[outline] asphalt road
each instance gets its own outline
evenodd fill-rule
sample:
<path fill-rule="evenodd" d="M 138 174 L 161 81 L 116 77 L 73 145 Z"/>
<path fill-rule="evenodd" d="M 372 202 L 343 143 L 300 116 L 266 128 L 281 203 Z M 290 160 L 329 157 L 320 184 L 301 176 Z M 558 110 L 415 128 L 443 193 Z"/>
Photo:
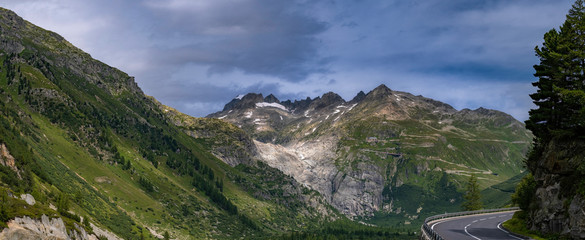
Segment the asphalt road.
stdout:
<path fill-rule="evenodd" d="M 500 224 L 508 219 L 512 218 L 514 211 L 509 212 L 502 212 L 486 214 L 465 216 L 461 217 L 446 219 L 429 224 L 433 230 L 437 232 L 444 240 L 489 240 L 493 239 L 502 240 L 516 240 L 521 239 L 509 233 L 501 228 Z"/>

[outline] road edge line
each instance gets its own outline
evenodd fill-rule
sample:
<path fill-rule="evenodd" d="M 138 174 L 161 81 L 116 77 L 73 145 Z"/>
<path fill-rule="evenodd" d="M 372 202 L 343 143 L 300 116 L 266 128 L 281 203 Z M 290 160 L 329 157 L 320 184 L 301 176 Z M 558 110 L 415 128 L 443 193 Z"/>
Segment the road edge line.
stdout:
<path fill-rule="evenodd" d="M 529 240 L 533 240 L 532 238 L 516 233 L 511 231 L 504 226 L 503 225 L 504 222 L 507 222 L 505 221 L 500 223 L 499 222 L 498 227 L 499 229 L 518 239 L 525 240 L 525 239 Z M 508 219 L 507 221 L 509 221 Z"/>

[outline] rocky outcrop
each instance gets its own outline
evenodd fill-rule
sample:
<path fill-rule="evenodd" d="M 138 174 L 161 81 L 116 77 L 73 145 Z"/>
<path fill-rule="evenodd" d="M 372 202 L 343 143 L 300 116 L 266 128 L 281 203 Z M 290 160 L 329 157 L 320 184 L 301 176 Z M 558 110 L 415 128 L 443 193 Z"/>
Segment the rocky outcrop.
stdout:
<path fill-rule="evenodd" d="M 242 163 L 252 163 L 252 157 L 258 153 L 256 147 L 251 138 L 241 129 L 228 122 L 219 119 L 201 118 L 192 117 L 182 113 L 173 108 L 166 106 L 155 100 L 153 100 L 158 107 L 166 116 L 168 121 L 172 124 L 178 127 L 193 138 L 200 139 L 213 143 L 211 151 L 214 155 L 232 167 Z"/>
<path fill-rule="evenodd" d="M 98 236 L 107 238 L 109 240 L 120 240 L 122 239 L 108 231 L 103 230 L 92 224 L 94 234 L 88 234 L 83 228 L 76 224 L 75 225 L 75 229 L 67 229 L 62 219 L 60 218 L 53 218 L 51 219 L 45 215 L 42 215 L 41 219 L 33 219 L 27 216 L 15 218 L 7 223 L 8 227 L 3 230 L 0 234 L 0 239 L 13 240 L 35 240 L 40 239 L 63 240 L 68 240 L 72 239 L 81 240 L 97 240 Z"/>
<path fill-rule="evenodd" d="M 265 97 L 263 101 L 269 103 L 280 103 L 280 102 L 273 94 L 269 94 L 269 95 Z"/>
<path fill-rule="evenodd" d="M 32 205 L 34 205 L 36 202 L 34 197 L 30 194 L 21 194 L 20 199 L 24 200 L 27 204 Z"/>
<path fill-rule="evenodd" d="M 225 105 L 223 111 L 228 111 L 234 109 L 239 109 L 244 110 L 242 109 L 254 108 L 256 103 L 263 102 L 264 100 L 262 94 L 249 93 L 244 96 L 240 99 L 241 98 L 236 98 L 234 99 L 229 103 Z"/>
<path fill-rule="evenodd" d="M 5 228 L 0 234 L 0 239 L 55 239 L 60 240 L 71 239 L 67 233 L 63 220 L 60 218 L 49 219 L 47 216 L 43 215 L 40 220 L 34 220 L 29 217 L 17 218 L 8 222 L 8 228 Z M 89 239 L 86 235 L 83 239 Z"/>
<path fill-rule="evenodd" d="M 529 224 L 531 229 L 546 233 L 554 233 L 567 235 L 575 239 L 585 239 L 585 200 L 582 192 L 585 190 L 585 180 L 583 170 L 583 160 L 585 156 L 585 141 L 581 140 L 552 140 L 544 148 L 537 162 L 530 166 L 534 176 L 537 186 L 535 197 L 532 208 L 529 214 L 530 218 Z"/>
<path fill-rule="evenodd" d="M 287 100 L 280 103 L 283 105 L 292 111 L 300 112 L 306 110 L 313 101 L 314 100 L 309 97 L 305 98 L 307 99 L 299 100 L 295 100 L 294 102 L 290 100 Z"/>
<path fill-rule="evenodd" d="M 4 166 L 8 167 L 12 170 L 17 173 L 18 177 L 21 178 L 19 169 L 17 167 L 15 162 L 15 158 L 11 155 L 6 146 L 3 142 L 1 145 L 0 143 L 0 164 Z"/>
<path fill-rule="evenodd" d="M 313 103 L 309 106 L 311 107 L 316 111 L 320 110 L 326 107 L 330 107 L 330 106 L 334 107 L 344 103 L 346 101 L 337 94 L 332 92 L 327 92 L 329 93 L 326 93 L 321 97 L 314 100 Z"/>
<path fill-rule="evenodd" d="M 358 103 L 364 99 L 365 99 L 366 95 L 363 91 L 361 91 L 349 102 L 353 104 L 354 103 Z"/>
<path fill-rule="evenodd" d="M 92 223 L 90 223 L 90 225 L 93 230 L 94 234 L 90 235 L 89 234 L 89 239 L 92 240 L 97 240 L 96 236 L 98 236 L 102 239 L 105 238 L 109 240 L 124 240 L 111 232 L 100 228 Z"/>
<path fill-rule="evenodd" d="M 382 189 L 385 181 L 376 165 L 368 163 L 359 163 L 356 168 L 348 172 L 342 172 L 337 169 L 334 159 L 336 158 L 335 152 L 338 140 L 332 137 L 324 137 L 310 141 L 289 143 L 285 146 L 255 141 L 259 151 L 260 158 L 270 166 L 276 168 L 289 175 L 302 184 L 321 193 L 333 206 L 344 214 L 351 217 L 360 216 L 371 216 L 380 209 L 382 201 Z"/>
<path fill-rule="evenodd" d="M 347 173 L 338 172 L 333 183 L 332 205 L 341 210 L 342 213 L 351 216 L 371 216 L 376 212 L 381 210 L 382 202 L 382 194 L 385 178 L 380 174 L 380 170 L 375 164 L 359 162 L 356 167 Z"/>

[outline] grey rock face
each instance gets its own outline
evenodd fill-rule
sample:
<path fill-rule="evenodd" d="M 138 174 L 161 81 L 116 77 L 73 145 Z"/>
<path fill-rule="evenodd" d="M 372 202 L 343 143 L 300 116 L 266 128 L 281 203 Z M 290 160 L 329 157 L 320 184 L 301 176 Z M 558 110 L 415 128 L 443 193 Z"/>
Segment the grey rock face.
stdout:
<path fill-rule="evenodd" d="M 534 177 L 538 185 L 535 196 L 535 202 L 536 206 L 530 213 L 530 219 L 529 224 L 531 229 L 546 233 L 556 233 L 569 236 L 574 239 L 585 239 L 585 201 L 582 195 L 578 193 L 569 191 L 572 184 L 577 184 L 573 180 L 569 182 L 566 180 L 578 175 L 577 171 L 582 163 L 583 149 L 585 149 L 585 142 L 581 140 L 577 141 L 563 142 L 554 140 L 549 143 L 543 152 L 539 160 L 533 168 Z"/>
<path fill-rule="evenodd" d="M 36 240 L 40 239 L 63 240 L 77 239 L 78 240 L 94 240 L 98 239 L 97 236 L 101 236 L 105 237 L 109 240 L 120 240 L 122 239 L 108 231 L 101 229 L 95 225 L 91 224 L 92 229 L 94 230 L 94 234 L 88 234 L 82 227 L 75 224 L 75 229 L 66 229 L 64 222 L 61 218 L 53 218 L 51 219 L 44 214 L 39 220 L 31 218 L 27 216 L 23 217 L 18 217 L 12 220 L 7 223 L 8 227 L 3 230 L 0 234 L 0 239 L 13 240 Z"/>
<path fill-rule="evenodd" d="M 34 197 L 30 194 L 21 194 L 20 198 L 26 202 L 30 205 L 34 205 L 36 202 Z"/>
<path fill-rule="evenodd" d="M 49 219 L 47 216 L 43 215 L 41 220 L 35 220 L 28 217 L 16 218 L 8 223 L 8 228 L 5 228 L 0 234 L 0 239 L 12 239 L 16 240 L 18 239 L 22 240 L 27 239 L 53 239 L 60 240 L 71 239 L 67 233 L 63 220 L 60 218 Z M 80 239 L 88 239 L 87 233 L 85 236 L 80 236 Z"/>
<path fill-rule="evenodd" d="M 265 97 L 263 101 L 269 103 L 280 103 L 280 102 L 273 94 L 269 94 L 269 95 Z"/>
<path fill-rule="evenodd" d="M 325 137 L 310 141 L 291 143 L 285 146 L 255 141 L 261 159 L 270 166 L 278 169 L 294 178 L 300 183 L 319 192 L 336 208 L 349 217 L 362 216 L 370 216 L 380 209 L 382 201 L 382 191 L 384 180 L 380 174 L 380 170 L 374 165 L 366 163 L 359 163 L 356 169 L 347 173 L 339 171 L 335 165 L 335 148 L 337 144 L 337 139 L 330 137 Z"/>
<path fill-rule="evenodd" d="M 340 178 L 341 182 L 337 184 L 337 187 L 332 195 L 332 205 L 341 210 L 345 214 L 349 216 L 372 216 L 374 212 L 381 210 L 382 200 L 382 192 L 384 184 L 384 179 L 380 173 L 378 167 L 372 164 L 364 163 L 358 163 L 357 169 L 350 172 L 348 174 L 338 173 L 338 175 L 346 175 Z"/>
<path fill-rule="evenodd" d="M 233 99 L 232 101 L 225 105 L 223 111 L 226 111 L 234 109 L 239 109 L 241 110 L 250 108 L 254 108 L 256 103 L 263 102 L 264 100 L 262 94 L 249 93 L 244 96 L 240 99 Z"/>

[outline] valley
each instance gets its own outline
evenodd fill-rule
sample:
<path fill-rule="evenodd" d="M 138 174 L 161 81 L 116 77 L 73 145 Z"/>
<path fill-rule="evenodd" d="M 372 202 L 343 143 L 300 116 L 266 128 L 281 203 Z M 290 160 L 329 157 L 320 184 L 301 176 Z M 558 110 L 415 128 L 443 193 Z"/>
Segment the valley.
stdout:
<path fill-rule="evenodd" d="M 365 236 L 382 239 L 413 239 L 424 217 L 434 214 L 460 210 L 464 185 L 471 173 L 476 175 L 484 192 L 486 208 L 509 204 L 510 188 L 524 174 L 523 159 L 529 148 L 532 135 L 521 123 L 506 113 L 482 108 L 457 110 L 446 103 L 394 90 L 382 85 L 366 93 L 360 92 L 348 102 L 332 91 L 313 99 L 279 101 L 276 96 L 251 93 L 235 98 L 220 111 L 205 118 L 192 117 L 163 104 L 143 92 L 132 76 L 93 58 L 57 34 L 33 25 L 6 8 L 0 11 L 0 238 L 14 238 L 139 239 L 265 239 L 301 236 Z M 39 231 L 27 231 L 23 226 L 28 226 Z"/>
<path fill-rule="evenodd" d="M 458 111 L 446 104 L 422 97 L 391 90 L 384 84 L 367 93 L 361 92 L 353 99 L 347 102 L 334 93 L 327 93 L 319 98 L 281 102 L 273 95 L 263 98 L 261 94 L 248 94 L 233 100 L 225 106 L 223 111 L 208 116 L 233 123 L 255 138 L 256 154 L 259 159 L 321 194 L 338 210 L 346 216 L 373 224 L 398 227 L 418 223 L 421 217 L 444 211 L 457 211 L 462 200 L 460 190 L 471 173 L 477 176 L 483 189 L 523 174 L 522 159 L 528 150 L 532 136 L 521 123 L 504 113 L 488 109 L 464 110 Z M 418 196 L 413 202 L 412 196 Z"/>

